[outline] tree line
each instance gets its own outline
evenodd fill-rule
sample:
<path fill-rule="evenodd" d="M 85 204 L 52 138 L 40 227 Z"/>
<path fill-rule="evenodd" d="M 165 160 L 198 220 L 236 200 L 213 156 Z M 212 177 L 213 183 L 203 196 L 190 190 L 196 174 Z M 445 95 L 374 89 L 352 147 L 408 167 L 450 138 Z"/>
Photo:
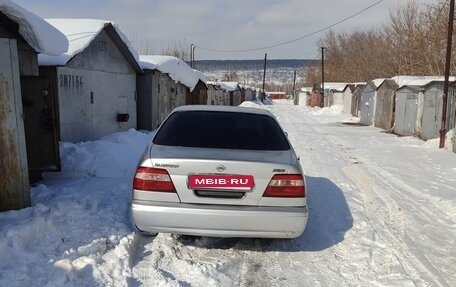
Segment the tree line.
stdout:
<path fill-rule="evenodd" d="M 439 2 L 422 6 L 412 0 L 390 10 L 388 21 L 381 26 L 365 30 L 360 30 L 349 33 L 337 33 L 333 31 L 327 32 L 323 38 L 318 41 L 318 45 L 325 48 L 325 81 L 338 82 L 365 82 L 378 78 L 387 78 L 399 75 L 424 76 L 444 76 L 449 10 L 449 1 L 440 0 Z M 306 86 L 310 86 L 321 83 L 321 65 L 316 65 L 307 68 Z M 452 57 L 451 66 L 451 71 L 455 71 L 456 65 L 455 57 Z M 452 56 L 456 51 L 453 46 Z"/>

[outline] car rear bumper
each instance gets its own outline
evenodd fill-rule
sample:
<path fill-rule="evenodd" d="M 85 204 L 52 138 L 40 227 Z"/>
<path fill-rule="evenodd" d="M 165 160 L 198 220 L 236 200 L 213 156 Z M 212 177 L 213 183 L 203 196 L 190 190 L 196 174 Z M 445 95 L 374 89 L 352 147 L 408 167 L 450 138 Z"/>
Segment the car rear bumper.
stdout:
<path fill-rule="evenodd" d="M 133 200 L 130 206 L 131 217 L 133 223 L 139 230 L 154 233 L 171 233 L 202 236 L 227 237 L 283 238 L 295 238 L 300 236 L 304 232 L 308 217 L 308 212 L 306 207 L 280 207 L 222 206 L 155 202 L 148 202 Z"/>

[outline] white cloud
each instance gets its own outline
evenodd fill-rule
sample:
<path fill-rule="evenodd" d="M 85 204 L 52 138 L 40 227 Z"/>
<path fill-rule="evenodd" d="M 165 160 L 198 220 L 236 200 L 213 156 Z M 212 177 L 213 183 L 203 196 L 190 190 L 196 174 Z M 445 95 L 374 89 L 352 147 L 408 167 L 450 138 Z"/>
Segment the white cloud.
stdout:
<path fill-rule="evenodd" d="M 67 1 L 49 0 L 16 0 L 19 4 L 45 18 L 67 17 L 72 18 L 94 18 L 111 20 L 119 24 L 121 29 L 136 43 L 146 45 L 157 54 L 166 46 L 175 41 L 185 40 L 189 43 L 216 49 L 233 50 L 255 48 L 288 41 L 313 32 L 336 22 L 372 4 L 376 0 L 323 0 L 313 1 L 291 0 L 235 0 L 227 1 L 205 0 L 156 0 L 152 1 L 140 0 Z M 381 25 L 387 19 L 388 9 L 408 0 L 385 0 L 385 1 L 351 20 L 339 25 L 335 29 L 339 31 L 349 31 Z M 268 56 L 276 58 L 288 58 L 299 57 L 305 52 L 315 48 L 317 40 L 325 34 L 321 33 L 292 44 L 268 50 Z M 263 58 L 265 50 L 248 53 L 216 53 L 197 49 L 196 58 L 225 58 L 229 59 L 248 58 Z M 438 0 L 420 0 L 427 3 Z"/>

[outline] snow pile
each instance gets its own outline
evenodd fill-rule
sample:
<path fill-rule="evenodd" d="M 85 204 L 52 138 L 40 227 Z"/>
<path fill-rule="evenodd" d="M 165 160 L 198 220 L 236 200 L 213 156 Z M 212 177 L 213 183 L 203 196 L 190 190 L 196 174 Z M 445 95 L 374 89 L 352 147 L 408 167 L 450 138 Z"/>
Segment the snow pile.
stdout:
<path fill-rule="evenodd" d="M 128 131 L 111 134 L 96 141 L 89 141 L 75 144 L 67 142 L 60 142 L 60 148 L 62 171 L 59 173 L 47 173 L 43 176 L 47 178 L 59 177 L 60 178 L 89 177 L 106 178 L 125 177 L 129 177 L 133 176 L 135 171 L 133 167 L 137 164 L 138 159 L 144 150 L 145 145 L 150 141 L 152 134 L 145 134 L 131 129 Z"/>
<path fill-rule="evenodd" d="M 454 152 L 456 152 L 456 128 L 453 128 L 453 129 L 448 132 L 447 132 L 446 136 L 445 145 L 446 148 L 453 151 Z"/>
<path fill-rule="evenodd" d="M 183 84 L 193 91 L 199 80 L 206 83 L 206 78 L 203 73 L 193 69 L 185 62 L 177 58 L 172 56 L 154 55 L 139 55 L 140 62 L 142 69 L 147 70 L 147 69 L 151 70 L 156 69 L 163 73 L 168 74 L 176 83 L 179 82 Z"/>
<path fill-rule="evenodd" d="M 255 100 L 253 101 L 245 101 L 243 102 L 238 106 L 243 107 L 258 108 L 258 106 L 264 104 L 260 102 L 262 101 Z"/>
<path fill-rule="evenodd" d="M 62 55 L 56 56 L 46 55 L 50 53 L 40 54 L 39 57 L 39 66 L 64 66 L 76 55 L 83 51 L 107 25 L 112 24 L 116 31 L 135 59 L 139 63 L 139 56 L 127 37 L 114 22 L 104 20 L 88 19 L 46 19 L 50 24 L 63 33 L 68 40 L 69 46 Z"/>
<path fill-rule="evenodd" d="M 62 164 L 62 173 L 48 173 L 45 180 L 31 189 L 32 207 L 23 210 L 0 213 L 0 281 L 2 286 L 128 286 L 127 280 L 131 275 L 128 258 L 136 247 L 136 238 L 128 218 L 128 203 L 130 199 L 132 176 L 140 156 L 150 140 L 152 133 L 146 134 L 132 130 L 126 132 L 116 133 L 96 141 L 76 144 L 68 143 L 61 143 Z"/>
<path fill-rule="evenodd" d="M 446 133 L 445 138 L 445 144 L 444 148 L 451 151 L 456 152 L 456 128 L 454 128 Z M 436 139 L 431 139 L 426 141 L 423 145 L 424 147 L 429 148 L 439 148 L 440 140 L 440 138 L 434 138 Z"/>
<path fill-rule="evenodd" d="M 28 11 L 14 2 L 7 0 L 0 0 L 0 11 L 13 21 L 19 25 L 19 33 L 35 51 L 52 55 L 59 55 L 68 50 L 68 41 L 64 35 L 59 31 L 40 17 Z"/>
<path fill-rule="evenodd" d="M 316 115 L 338 115 L 343 114 L 343 106 L 341 105 L 333 105 L 329 107 L 318 108 L 320 107 L 311 108 L 311 114 Z"/>

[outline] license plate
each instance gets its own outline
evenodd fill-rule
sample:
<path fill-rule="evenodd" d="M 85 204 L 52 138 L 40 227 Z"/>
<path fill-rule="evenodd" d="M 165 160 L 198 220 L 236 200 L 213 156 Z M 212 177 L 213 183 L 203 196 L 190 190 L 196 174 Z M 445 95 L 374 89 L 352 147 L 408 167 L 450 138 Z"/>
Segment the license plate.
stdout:
<path fill-rule="evenodd" d="M 231 190 L 249 190 L 253 188 L 254 184 L 254 180 L 253 176 L 249 175 L 189 175 L 189 187 L 192 189 L 208 189 Z"/>

